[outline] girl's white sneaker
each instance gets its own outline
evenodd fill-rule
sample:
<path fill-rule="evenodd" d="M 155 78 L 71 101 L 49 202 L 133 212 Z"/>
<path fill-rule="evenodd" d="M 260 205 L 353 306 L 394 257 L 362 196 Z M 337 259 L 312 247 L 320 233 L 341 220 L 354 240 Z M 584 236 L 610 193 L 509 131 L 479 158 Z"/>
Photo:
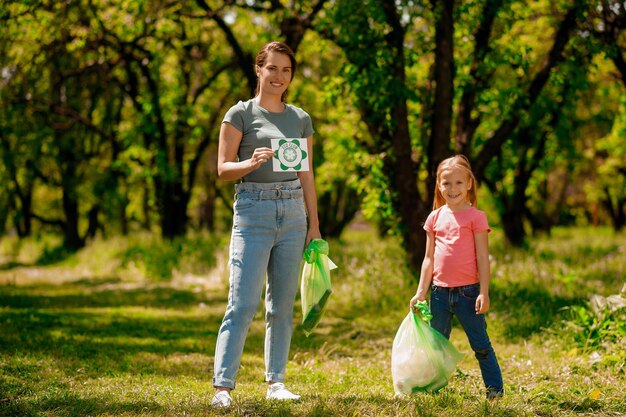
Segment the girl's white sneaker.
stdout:
<path fill-rule="evenodd" d="M 300 399 L 300 395 L 295 394 L 288 390 L 283 383 L 273 383 L 268 387 L 267 394 L 266 398 L 276 400 L 295 400 Z"/>

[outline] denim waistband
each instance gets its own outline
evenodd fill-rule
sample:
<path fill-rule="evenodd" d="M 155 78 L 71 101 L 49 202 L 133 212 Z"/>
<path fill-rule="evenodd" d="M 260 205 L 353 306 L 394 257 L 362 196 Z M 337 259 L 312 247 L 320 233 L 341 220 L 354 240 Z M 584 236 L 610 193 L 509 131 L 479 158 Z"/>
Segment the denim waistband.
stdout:
<path fill-rule="evenodd" d="M 462 290 L 473 288 L 480 287 L 480 283 L 474 283 L 476 284 L 464 285 L 466 286 L 448 287 L 438 286 L 433 284 L 431 289 L 435 289 L 446 290 L 453 293 L 458 292 Z"/>
<path fill-rule="evenodd" d="M 236 193 L 235 198 L 238 199 L 242 198 L 246 199 L 265 200 L 290 199 L 298 199 L 303 197 L 303 189 L 302 191 L 300 179 L 290 181 L 270 183 L 264 183 L 244 182 L 236 185 Z"/>

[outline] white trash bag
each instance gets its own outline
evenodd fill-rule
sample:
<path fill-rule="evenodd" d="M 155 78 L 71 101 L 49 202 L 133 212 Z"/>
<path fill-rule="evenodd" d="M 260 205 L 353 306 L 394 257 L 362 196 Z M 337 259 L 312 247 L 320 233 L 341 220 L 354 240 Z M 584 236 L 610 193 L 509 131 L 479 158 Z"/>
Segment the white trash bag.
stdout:
<path fill-rule="evenodd" d="M 456 366 L 463 356 L 446 338 L 434 329 L 430 327 L 427 321 L 431 316 L 426 303 L 424 301 L 415 307 L 422 309 L 421 317 L 413 312 L 409 312 L 400 326 L 394 340 L 392 350 L 391 367 L 394 389 L 397 394 L 409 394 L 420 391 L 434 392 L 442 388 L 446 385 Z"/>

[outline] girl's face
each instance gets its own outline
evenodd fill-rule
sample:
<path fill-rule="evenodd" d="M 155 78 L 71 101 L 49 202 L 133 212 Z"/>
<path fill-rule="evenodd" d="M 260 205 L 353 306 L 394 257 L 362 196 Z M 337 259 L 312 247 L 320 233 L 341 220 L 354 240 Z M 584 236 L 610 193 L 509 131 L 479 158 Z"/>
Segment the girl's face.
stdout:
<path fill-rule="evenodd" d="M 457 168 L 450 168 L 441 172 L 438 185 L 439 190 L 449 208 L 453 209 L 463 209 L 470 205 L 467 197 L 468 193 L 472 186 L 470 178 L 464 170 Z"/>
<path fill-rule="evenodd" d="M 262 67 L 257 66 L 257 75 L 259 78 L 259 86 L 260 94 L 278 95 L 279 99 L 287 89 L 292 79 L 292 68 L 291 61 L 288 55 L 277 52 L 270 51 L 267 56 L 265 63 Z"/>

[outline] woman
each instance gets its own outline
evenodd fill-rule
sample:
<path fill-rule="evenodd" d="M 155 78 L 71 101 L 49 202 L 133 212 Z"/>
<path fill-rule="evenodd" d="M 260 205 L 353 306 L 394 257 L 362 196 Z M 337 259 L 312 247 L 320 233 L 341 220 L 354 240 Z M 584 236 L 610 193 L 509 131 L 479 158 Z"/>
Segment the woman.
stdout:
<path fill-rule="evenodd" d="M 247 331 L 260 301 L 267 274 L 265 303 L 266 313 L 265 353 L 266 379 L 269 383 L 267 399 L 294 400 L 300 397 L 284 387 L 285 371 L 292 333 L 293 308 L 298 286 L 300 264 L 304 247 L 310 240 L 320 237 L 314 177 L 312 170 L 312 136 L 314 132 L 310 116 L 301 109 L 285 103 L 287 90 L 296 70 L 295 56 L 288 46 L 279 42 L 270 42 L 257 53 L 255 70 L 258 78 L 256 96 L 245 102 L 239 102 L 226 113 L 220 130 L 218 157 L 218 175 L 223 180 L 242 180 L 237 186 L 230 249 L 230 285 L 227 309 L 218 334 L 216 346 L 213 383 L 216 392 L 211 405 L 215 407 L 228 407 L 233 402 L 229 392 L 235 388 L 235 379 L 240 363 Z M 306 138 L 310 171 L 273 171 L 271 139 Z"/>

